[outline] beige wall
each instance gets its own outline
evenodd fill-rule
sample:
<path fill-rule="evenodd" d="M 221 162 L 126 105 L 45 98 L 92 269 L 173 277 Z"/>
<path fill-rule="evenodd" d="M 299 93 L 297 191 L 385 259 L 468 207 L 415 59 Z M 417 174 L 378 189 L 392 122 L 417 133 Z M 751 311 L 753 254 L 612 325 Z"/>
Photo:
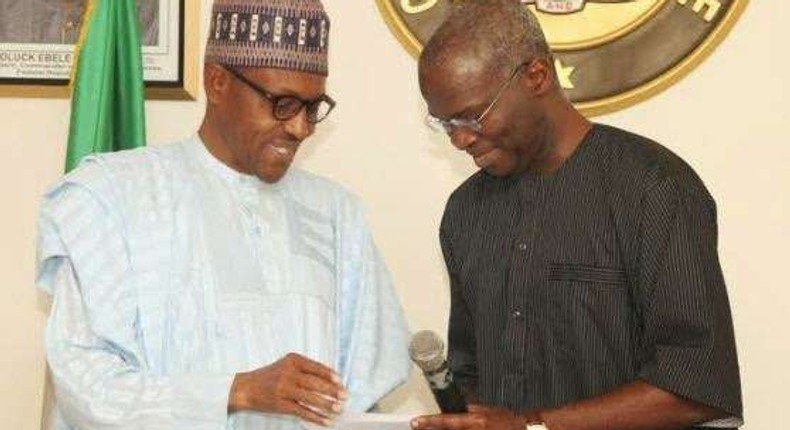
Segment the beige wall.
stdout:
<path fill-rule="evenodd" d="M 731 36 L 708 61 L 682 82 L 656 98 L 628 110 L 598 119 L 654 137 L 684 157 L 702 176 L 719 204 L 721 258 L 729 287 L 740 354 L 748 429 L 775 429 L 786 425 L 790 354 L 790 284 L 788 280 L 786 243 L 790 238 L 790 144 L 789 69 L 790 13 L 784 1 L 754 0 Z M 312 170 L 332 176 L 356 190 L 367 203 L 374 234 L 390 266 L 412 328 L 444 331 L 447 305 L 446 279 L 436 240 L 437 226 L 446 196 L 472 170 L 469 161 L 422 127 L 424 108 L 415 85 L 415 64 L 389 33 L 371 0 L 326 0 L 334 21 L 331 92 L 340 103 L 338 111 L 302 153 L 301 164 Z M 4 429 L 32 430 L 38 426 L 44 383 L 44 362 L 41 344 L 45 308 L 32 286 L 37 198 L 61 174 L 68 109 L 66 101 L 4 99 L 0 101 L 0 202 L 0 328 L 0 427 Z M 202 114 L 202 103 L 148 103 L 149 137 L 155 143 L 170 141 L 192 133 Z M 403 411 L 417 411 L 429 404 L 423 385 L 414 377 L 408 387 L 389 399 L 388 406 Z"/>

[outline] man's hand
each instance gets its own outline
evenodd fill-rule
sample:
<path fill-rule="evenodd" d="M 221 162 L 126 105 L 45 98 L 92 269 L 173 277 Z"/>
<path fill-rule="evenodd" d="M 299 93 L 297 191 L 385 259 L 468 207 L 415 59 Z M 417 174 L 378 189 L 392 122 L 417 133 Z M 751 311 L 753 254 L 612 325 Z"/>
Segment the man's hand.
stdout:
<path fill-rule="evenodd" d="M 250 372 L 237 374 L 232 385 L 228 409 L 230 413 L 245 410 L 292 415 L 317 424 L 327 426 L 331 424 L 331 419 L 342 411 L 344 402 L 347 398 L 347 394 L 338 375 L 331 369 L 322 364 L 297 354 L 291 353 L 271 365 Z"/>
<path fill-rule="evenodd" d="M 411 421 L 412 428 L 416 430 L 524 430 L 526 424 L 540 421 L 539 417 L 535 417 L 518 415 L 506 409 L 477 405 L 468 405 L 469 412 L 465 414 L 446 414 L 418 417 Z"/>

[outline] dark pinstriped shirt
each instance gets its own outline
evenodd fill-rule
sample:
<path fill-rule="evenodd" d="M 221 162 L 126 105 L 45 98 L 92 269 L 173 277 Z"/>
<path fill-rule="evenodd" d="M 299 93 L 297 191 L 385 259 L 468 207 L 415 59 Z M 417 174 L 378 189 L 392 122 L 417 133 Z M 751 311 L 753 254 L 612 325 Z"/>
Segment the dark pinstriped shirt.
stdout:
<path fill-rule="evenodd" d="M 441 242 L 451 282 L 449 345 L 451 365 L 455 377 L 484 403 L 520 410 L 553 407 L 601 394 L 626 383 L 641 380 L 681 396 L 720 409 L 736 417 L 742 417 L 740 379 L 729 304 L 717 255 L 716 206 L 701 180 L 687 164 L 657 142 L 611 127 L 596 124 L 574 153 L 557 172 L 546 176 L 522 175 L 499 179 L 479 171 L 459 187 L 448 200 L 440 231 Z"/>

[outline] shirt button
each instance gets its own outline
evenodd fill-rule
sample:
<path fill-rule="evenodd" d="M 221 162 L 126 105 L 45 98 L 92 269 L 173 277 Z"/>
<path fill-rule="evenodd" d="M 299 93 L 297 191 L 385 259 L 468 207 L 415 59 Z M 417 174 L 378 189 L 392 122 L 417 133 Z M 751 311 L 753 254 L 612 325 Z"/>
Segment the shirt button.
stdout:
<path fill-rule="evenodd" d="M 515 319 L 519 319 L 523 316 L 522 312 L 518 309 L 514 309 L 512 312 L 512 317 Z"/>
<path fill-rule="evenodd" d="M 517 246 L 519 250 L 524 251 L 528 250 L 527 249 L 527 244 L 523 243 L 519 243 Z"/>

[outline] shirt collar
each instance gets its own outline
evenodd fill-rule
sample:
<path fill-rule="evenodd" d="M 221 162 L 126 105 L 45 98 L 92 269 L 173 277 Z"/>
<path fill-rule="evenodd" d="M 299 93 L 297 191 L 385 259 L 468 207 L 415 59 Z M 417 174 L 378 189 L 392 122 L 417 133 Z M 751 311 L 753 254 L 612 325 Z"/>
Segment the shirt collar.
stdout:
<path fill-rule="evenodd" d="M 288 177 L 288 173 L 276 183 L 270 184 L 263 181 L 255 176 L 242 173 L 235 170 L 218 159 L 210 152 L 198 134 L 193 136 L 193 144 L 189 146 L 194 154 L 205 167 L 232 186 L 239 187 L 243 189 L 266 190 L 275 190 L 281 188 L 283 183 Z"/>

